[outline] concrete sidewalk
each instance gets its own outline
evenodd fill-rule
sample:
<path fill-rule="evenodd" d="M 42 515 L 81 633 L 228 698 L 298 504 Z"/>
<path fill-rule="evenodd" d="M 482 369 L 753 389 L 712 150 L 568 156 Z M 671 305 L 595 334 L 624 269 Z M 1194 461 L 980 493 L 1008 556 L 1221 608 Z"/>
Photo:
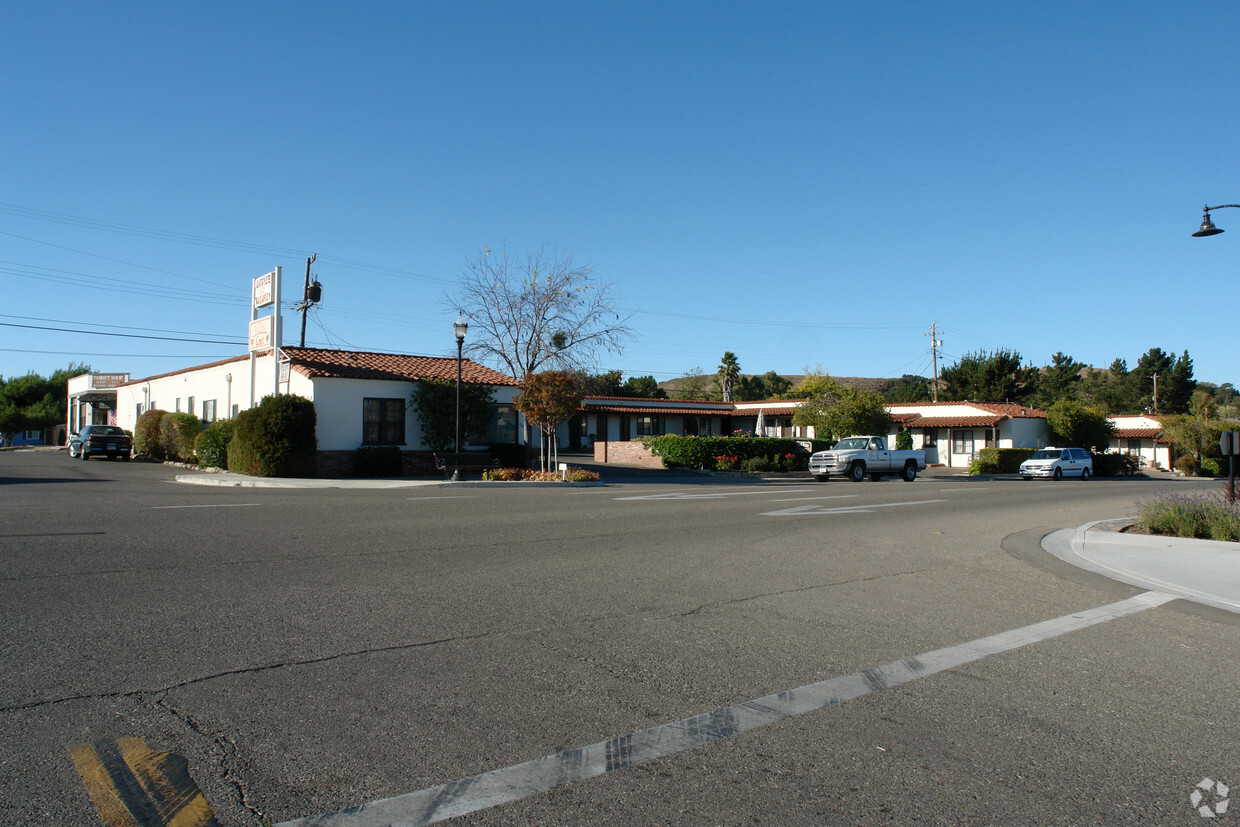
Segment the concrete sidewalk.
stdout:
<path fill-rule="evenodd" d="M 1127 521 L 1098 521 L 1072 529 L 1062 529 L 1047 535 L 1042 541 L 1043 549 L 1069 564 L 1139 587 L 1165 593 L 1235 613 L 1240 613 L 1240 543 L 1135 534 L 1115 531 L 1115 524 Z"/>

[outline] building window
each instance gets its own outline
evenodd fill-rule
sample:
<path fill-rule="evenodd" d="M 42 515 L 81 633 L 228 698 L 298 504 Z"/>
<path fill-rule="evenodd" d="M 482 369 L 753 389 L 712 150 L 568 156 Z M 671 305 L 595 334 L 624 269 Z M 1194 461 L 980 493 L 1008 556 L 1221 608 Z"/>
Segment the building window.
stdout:
<path fill-rule="evenodd" d="M 713 434 L 712 427 L 712 419 L 708 416 L 686 416 L 684 419 L 684 429 L 683 433 L 687 435 L 710 436 Z"/>
<path fill-rule="evenodd" d="M 231 416 L 235 417 L 239 412 L 239 403 L 234 403 L 231 408 Z"/>
<path fill-rule="evenodd" d="M 648 415 L 636 416 L 636 431 L 638 436 L 658 436 L 664 433 L 664 417 Z"/>
<path fill-rule="evenodd" d="M 511 404 L 495 404 L 493 408 L 493 419 L 483 440 L 488 444 L 509 443 L 515 443 L 517 439 L 517 413 Z"/>
<path fill-rule="evenodd" d="M 923 447 L 936 447 L 938 440 L 938 433 L 937 429 L 923 429 Z"/>
<path fill-rule="evenodd" d="M 405 445 L 405 400 L 401 398 L 363 398 L 363 445 Z"/>
<path fill-rule="evenodd" d="M 205 422 L 212 422 L 216 421 L 216 400 L 212 399 L 213 400 L 204 400 L 202 403 L 202 415 L 201 419 Z"/>
<path fill-rule="evenodd" d="M 181 400 L 179 397 L 175 399 L 174 412 L 181 412 Z"/>
<path fill-rule="evenodd" d="M 143 403 L 137 403 L 135 410 L 135 418 L 141 417 L 143 410 Z"/>
<path fill-rule="evenodd" d="M 195 410 L 195 397 L 191 396 L 187 398 L 187 404 L 186 411 L 192 414 Z"/>
<path fill-rule="evenodd" d="M 972 455 L 974 451 L 973 431 L 969 430 L 959 431 L 953 431 L 952 438 L 952 453 L 960 455 Z"/>

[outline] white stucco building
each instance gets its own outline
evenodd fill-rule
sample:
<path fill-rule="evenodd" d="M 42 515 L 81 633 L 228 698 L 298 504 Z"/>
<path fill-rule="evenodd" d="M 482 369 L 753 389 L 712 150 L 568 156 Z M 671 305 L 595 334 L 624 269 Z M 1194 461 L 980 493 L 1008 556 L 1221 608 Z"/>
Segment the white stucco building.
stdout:
<path fill-rule="evenodd" d="M 355 450 L 364 445 L 395 445 L 404 453 L 407 470 L 424 470 L 431 465 L 430 450 L 422 442 L 420 424 L 411 397 L 416 382 L 429 379 L 456 381 L 457 359 L 295 347 L 283 347 L 278 372 L 269 353 L 253 358 L 247 355 L 123 383 L 116 388 L 116 424 L 132 432 L 141 413 L 153 409 L 194 413 L 205 423 L 231 417 L 276 392 L 301 396 L 315 403 L 320 473 L 335 474 L 350 464 Z M 495 419 L 485 444 L 517 441 L 521 423 L 512 403 L 519 384 L 509 377 L 466 359 L 462 361 L 462 382 L 487 385 L 496 403 Z"/>

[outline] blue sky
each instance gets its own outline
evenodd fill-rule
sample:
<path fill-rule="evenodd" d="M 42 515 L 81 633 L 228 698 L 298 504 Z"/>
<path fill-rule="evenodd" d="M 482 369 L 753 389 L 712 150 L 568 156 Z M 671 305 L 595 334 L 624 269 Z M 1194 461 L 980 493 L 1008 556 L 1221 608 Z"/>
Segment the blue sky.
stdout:
<path fill-rule="evenodd" d="M 634 340 L 599 367 L 667 379 L 698 369 L 713 374 L 724 351 L 734 351 L 746 374 L 820 367 L 835 376 L 931 375 L 929 326 L 941 328 L 941 366 L 977 350 L 1012 349 L 1039 366 L 1058 350 L 1101 368 L 1122 357 L 1131 367 L 1149 347 L 1192 356 L 1199 381 L 1238 383 L 1235 286 L 1240 267 L 1240 209 L 1213 214 L 1224 235 L 1193 240 L 1203 204 L 1240 203 L 1237 151 L 1240 6 L 1157 3 L 644 3 L 63 3 L 10 3 L 0 41 L 0 375 L 47 374 L 73 361 L 141 377 L 244 353 L 250 279 L 281 265 L 288 295 L 299 291 L 308 254 L 325 295 L 308 320 L 308 345 L 453 356 L 451 292 L 466 260 L 487 245 L 520 254 L 550 243 L 592 267 L 633 316 Z M 296 343 L 298 316 L 285 310 L 285 343 Z"/>

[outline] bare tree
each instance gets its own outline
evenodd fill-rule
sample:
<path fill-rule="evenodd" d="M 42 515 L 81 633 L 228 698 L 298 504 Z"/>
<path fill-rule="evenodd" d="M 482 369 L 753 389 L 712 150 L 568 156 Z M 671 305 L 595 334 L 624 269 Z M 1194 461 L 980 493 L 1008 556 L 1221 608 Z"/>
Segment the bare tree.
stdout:
<path fill-rule="evenodd" d="M 462 268 L 460 288 L 446 298 L 468 318 L 470 336 L 464 349 L 480 361 L 500 366 L 519 382 L 545 366 L 568 370 L 582 370 L 594 367 L 601 352 L 619 352 L 632 333 L 627 323 L 632 316 L 618 313 L 608 284 L 596 284 L 591 277 L 592 266 L 576 266 L 570 253 L 562 253 L 555 247 L 545 245 L 519 261 L 505 250 L 499 253 L 486 247 Z"/>

